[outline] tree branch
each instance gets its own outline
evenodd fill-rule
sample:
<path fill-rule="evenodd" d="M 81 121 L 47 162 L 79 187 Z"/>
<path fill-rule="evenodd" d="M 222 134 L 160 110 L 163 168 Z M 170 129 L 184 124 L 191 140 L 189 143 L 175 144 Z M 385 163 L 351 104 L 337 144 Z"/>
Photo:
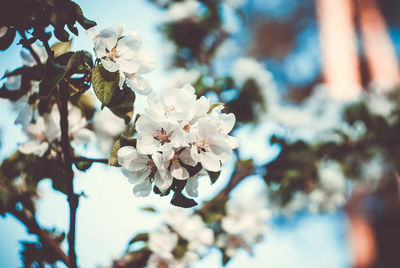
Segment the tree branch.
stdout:
<path fill-rule="evenodd" d="M 17 31 L 19 32 L 22 38 L 23 39 L 19 42 L 23 45 L 22 46 L 28 49 L 35 60 L 42 70 L 44 67 L 41 61 L 39 56 L 38 55 L 34 50 L 32 46 L 30 41 L 28 40 L 24 31 L 25 30 L 21 30 Z M 36 41 L 36 38 L 35 39 Z"/>
<path fill-rule="evenodd" d="M 69 259 L 70 267 L 75 268 L 77 267 L 75 247 L 75 241 L 76 213 L 79 201 L 79 195 L 75 194 L 73 186 L 73 180 L 74 174 L 72 169 L 73 159 L 71 154 L 69 137 L 68 116 L 68 101 L 69 93 L 65 88 L 61 88 L 59 84 L 56 86 L 57 96 L 57 104 L 59 109 L 60 115 L 61 138 L 62 156 L 62 160 L 65 165 L 67 191 L 68 199 L 70 210 L 70 228 L 68 236 L 69 250 Z"/>
<path fill-rule="evenodd" d="M 88 158 L 80 156 L 74 158 L 74 162 L 82 161 L 86 161 L 94 163 L 101 163 L 108 164 L 109 159 L 96 159 Z"/>
<path fill-rule="evenodd" d="M 14 207 L 8 211 L 28 228 L 29 233 L 35 234 L 39 237 L 39 241 L 45 246 L 51 250 L 65 265 L 69 267 L 69 261 L 68 257 L 61 249 L 58 243 L 52 239 L 49 235 L 49 233 L 42 229 L 41 229 L 34 216 L 29 217 L 27 213 L 23 210 L 18 212 Z"/>

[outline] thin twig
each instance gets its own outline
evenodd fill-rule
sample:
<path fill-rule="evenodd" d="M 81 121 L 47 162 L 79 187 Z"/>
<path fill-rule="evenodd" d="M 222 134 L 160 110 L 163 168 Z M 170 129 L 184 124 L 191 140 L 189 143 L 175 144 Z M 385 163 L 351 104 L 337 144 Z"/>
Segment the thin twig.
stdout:
<path fill-rule="evenodd" d="M 68 236 L 69 250 L 69 259 L 70 267 L 75 268 L 77 267 L 75 247 L 75 240 L 76 218 L 76 211 L 78 206 L 79 200 L 79 195 L 75 194 L 73 186 L 73 180 L 74 174 L 72 169 L 73 159 L 71 154 L 69 137 L 68 132 L 69 132 L 68 121 L 68 101 L 69 93 L 65 88 L 61 88 L 59 84 L 56 86 L 57 94 L 57 104 L 59 109 L 60 115 L 61 139 L 62 155 L 62 159 L 65 165 L 67 191 L 68 199 L 70 210 L 70 228 Z"/>
<path fill-rule="evenodd" d="M 20 221 L 27 227 L 29 232 L 35 234 L 39 237 L 39 241 L 46 247 L 54 253 L 65 265 L 69 267 L 69 261 L 68 257 L 61 249 L 59 244 L 53 239 L 49 235 L 49 233 L 42 229 L 40 227 L 36 220 L 33 216 L 29 217 L 27 213 L 23 210 L 18 212 L 14 207 L 8 211 Z"/>
<path fill-rule="evenodd" d="M 74 160 L 75 163 L 79 161 L 86 161 L 94 163 L 101 163 L 108 164 L 109 159 L 96 159 L 88 158 L 80 156 L 79 157 L 75 157 Z"/>
<path fill-rule="evenodd" d="M 38 55 L 34 50 L 31 44 L 28 40 L 24 31 L 25 30 L 20 30 L 18 31 L 23 39 L 20 42 L 23 46 L 24 47 L 28 49 L 35 60 L 40 67 L 41 68 L 43 69 L 44 67 L 41 61 L 39 56 Z"/>

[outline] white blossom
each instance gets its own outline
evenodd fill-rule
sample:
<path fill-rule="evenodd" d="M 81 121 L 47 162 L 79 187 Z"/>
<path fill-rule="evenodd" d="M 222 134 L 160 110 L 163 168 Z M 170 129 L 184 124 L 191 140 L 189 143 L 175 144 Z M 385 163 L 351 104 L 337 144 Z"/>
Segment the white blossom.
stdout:
<path fill-rule="evenodd" d="M 158 151 L 168 151 L 173 148 L 177 148 L 181 146 L 183 142 L 184 133 L 179 124 L 169 121 L 154 121 L 150 116 L 144 115 L 138 119 L 136 123 L 136 128 L 138 133 L 137 140 L 137 147 L 138 151 L 142 154 L 152 154 Z"/>
<path fill-rule="evenodd" d="M 199 15 L 200 9 L 200 5 L 197 0 L 184 0 L 186 1 L 176 2 L 172 3 L 169 7 L 167 11 L 167 20 L 171 22 L 178 21 Z"/>
<path fill-rule="evenodd" d="M 57 105 L 53 105 L 52 109 L 49 113 L 37 118 L 36 121 L 29 124 L 23 127 L 23 130 L 30 140 L 24 144 L 18 146 L 19 151 L 25 154 L 30 154 L 32 153 L 42 157 L 49 147 L 50 143 L 61 140 L 60 115 Z M 95 140 L 95 136 L 93 132 L 88 129 L 84 128 L 87 124 L 86 119 L 82 115 L 80 109 L 72 105 L 68 105 L 69 137 L 73 143 L 86 144 Z"/>
<path fill-rule="evenodd" d="M 189 243 L 189 249 L 195 251 L 199 250 L 202 247 L 207 246 L 211 246 L 214 240 L 214 234 L 212 229 L 208 228 L 203 221 L 199 215 L 189 215 L 185 210 L 181 209 L 173 209 L 163 213 L 164 218 L 167 224 L 171 226 L 179 235 L 186 239 Z"/>
<path fill-rule="evenodd" d="M 37 65 L 37 62 L 30 52 L 29 54 L 26 50 L 21 50 L 21 57 L 23 61 L 23 65 L 31 67 Z M 44 47 L 43 46 L 39 46 L 35 44 L 31 44 L 32 48 L 39 58 L 41 63 L 46 63 L 48 56 L 46 51 Z"/>
<path fill-rule="evenodd" d="M 98 145 L 101 150 L 105 154 L 109 154 L 117 136 L 121 134 L 125 130 L 125 125 L 123 120 L 115 115 L 108 109 L 104 109 L 104 110 L 96 112 L 94 116 L 94 122 L 93 126 L 97 137 Z"/>
<path fill-rule="evenodd" d="M 263 236 L 269 229 L 267 221 L 270 216 L 270 212 L 266 207 L 265 201 L 262 197 L 257 199 L 249 199 L 245 200 L 241 199 L 232 199 L 227 202 L 226 207 L 227 215 L 222 219 L 221 223 L 222 229 L 226 232 L 219 235 L 217 239 L 217 246 L 224 249 L 226 254 L 231 257 L 233 256 L 238 248 L 242 248 L 246 250 L 251 254 L 252 245 L 261 241 Z"/>
<path fill-rule="evenodd" d="M 172 232 L 166 227 L 165 227 L 161 229 L 161 230 L 149 233 L 149 239 L 148 243 L 150 250 L 159 255 L 165 258 L 172 257 L 171 253 L 173 250 L 177 245 L 178 240 L 178 236 L 177 234 Z"/>
<path fill-rule="evenodd" d="M 152 178 L 156 186 L 161 190 L 166 190 L 172 183 L 172 178 L 167 177 L 165 170 L 163 167 L 162 155 L 159 153 L 155 153 L 150 156 L 138 153 L 138 152 L 133 146 L 124 146 L 119 149 L 117 153 L 118 155 L 118 162 L 122 167 L 123 174 L 129 178 L 129 182 L 135 185 L 132 192 L 137 196 L 148 196 L 152 188 Z"/>
<path fill-rule="evenodd" d="M 335 210 L 344 204 L 346 200 L 346 188 L 345 177 L 343 173 L 342 169 L 339 163 L 332 161 L 324 161 L 319 164 L 318 169 L 318 174 L 320 181 L 320 187 L 313 190 L 309 195 L 309 200 L 308 209 L 312 212 L 327 211 L 331 211 Z"/>
<path fill-rule="evenodd" d="M 91 37 L 94 42 L 94 48 L 96 55 L 101 61 L 105 69 L 111 72 L 115 72 L 119 71 L 119 85 L 121 89 L 126 81 L 126 78 L 131 89 L 141 94 L 148 94 L 151 90 L 151 85 L 141 76 L 153 70 L 156 66 L 156 60 L 152 55 L 142 52 L 142 42 L 139 33 L 134 30 L 130 30 L 127 35 L 123 35 L 124 25 L 118 25 L 101 30 L 98 35 L 94 29 L 89 29 L 87 32 L 88 36 Z"/>
<path fill-rule="evenodd" d="M 201 163 L 203 167 L 207 170 L 212 171 L 217 171 L 221 170 L 221 162 L 224 162 L 229 159 L 232 155 L 232 149 L 226 138 L 220 135 L 221 134 L 218 130 L 214 123 L 208 118 L 201 118 L 194 124 L 193 128 L 195 132 L 195 137 L 192 143 L 191 151 L 191 155 L 194 160 Z"/>
<path fill-rule="evenodd" d="M 197 69 L 193 69 L 189 70 L 183 68 L 179 68 L 175 70 L 170 74 L 169 73 L 169 78 L 165 83 L 165 88 L 168 89 L 180 88 L 184 86 L 186 84 L 194 84 L 201 74 Z"/>

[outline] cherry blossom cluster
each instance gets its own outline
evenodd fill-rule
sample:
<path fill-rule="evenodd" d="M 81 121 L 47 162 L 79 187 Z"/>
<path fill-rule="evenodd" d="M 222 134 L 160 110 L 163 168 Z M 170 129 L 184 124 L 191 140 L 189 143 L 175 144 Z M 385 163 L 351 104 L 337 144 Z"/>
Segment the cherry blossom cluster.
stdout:
<path fill-rule="evenodd" d="M 132 146 L 126 146 L 119 149 L 118 154 L 118 161 L 122 168 L 123 173 L 128 177 L 131 183 L 136 184 L 133 190 L 134 194 L 140 196 L 146 196 L 151 192 L 152 181 L 162 191 L 167 190 L 172 184 L 174 178 L 178 180 L 187 180 L 186 190 L 190 196 L 197 196 L 197 179 L 202 173 L 201 168 L 208 171 L 217 172 L 221 170 L 221 164 L 231 158 L 233 149 L 239 145 L 237 139 L 228 135 L 235 123 L 235 116 L 231 113 L 227 114 L 222 112 L 224 105 L 210 105 L 210 101 L 204 96 L 198 99 L 192 86 L 188 84 L 181 88 L 167 89 L 160 99 L 154 92 L 148 97 L 148 105 L 143 115 L 136 121 L 137 139 L 136 149 Z M 199 167 L 201 164 L 200 172 L 192 175 L 189 171 L 190 167 Z"/>
<path fill-rule="evenodd" d="M 199 215 L 190 215 L 184 210 L 177 209 L 173 210 L 169 210 L 163 215 L 167 225 L 156 231 L 149 233 L 148 247 L 152 252 L 147 262 L 147 267 L 185 267 L 202 257 L 202 253 L 207 249 L 205 248 L 212 246 L 214 241 L 214 234 L 213 230 L 207 227 Z M 178 239 L 184 240 L 186 244 L 186 250 L 183 255 L 179 257 L 174 255 L 174 250 L 178 245 Z"/>
<path fill-rule="evenodd" d="M 18 145 L 18 149 L 21 153 L 28 154 L 34 154 L 42 157 L 50 148 L 51 150 L 53 144 L 61 141 L 60 114 L 57 105 L 54 104 L 50 112 L 38 117 L 36 120 L 32 121 L 32 113 L 20 113 L 18 118 L 23 122 L 30 122 L 26 124 L 22 124 L 22 130 L 28 136 L 28 140 L 26 143 Z M 68 109 L 69 132 L 69 136 L 72 142 L 78 144 L 87 144 L 96 140 L 95 134 L 90 130 L 84 127 L 89 123 L 82 115 L 81 110 L 75 106 L 69 104 Z M 25 118 L 21 120 L 21 114 Z"/>
<path fill-rule="evenodd" d="M 150 85 L 142 75 L 154 70 L 156 66 L 156 61 L 153 55 L 142 52 L 141 38 L 138 32 L 131 29 L 127 35 L 123 35 L 124 29 L 124 24 L 103 29 L 98 33 L 92 28 L 87 31 L 88 36 L 94 41 L 94 49 L 96 56 L 101 62 L 105 69 L 110 72 L 115 72 L 119 71 L 119 85 L 121 89 L 126 82 L 132 90 L 141 94 L 148 94 L 152 90 Z"/>
<path fill-rule="evenodd" d="M 264 235 L 270 229 L 267 220 L 270 218 L 271 214 L 270 210 L 266 208 L 266 203 L 264 198 L 258 198 L 256 199 L 230 199 L 226 205 L 226 216 L 221 221 L 221 225 L 223 232 L 219 233 L 216 239 L 216 245 L 224 251 L 225 255 L 230 258 L 234 256 L 238 248 L 242 248 L 252 255 L 252 246 L 256 243 L 261 242 Z"/>

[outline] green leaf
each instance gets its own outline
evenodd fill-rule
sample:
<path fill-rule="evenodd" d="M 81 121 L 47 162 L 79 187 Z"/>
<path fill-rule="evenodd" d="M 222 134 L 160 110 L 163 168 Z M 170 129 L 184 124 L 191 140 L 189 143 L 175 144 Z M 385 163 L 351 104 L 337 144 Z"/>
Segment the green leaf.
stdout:
<path fill-rule="evenodd" d="M 128 245 L 130 245 L 136 242 L 143 241 L 148 241 L 149 237 L 148 233 L 140 233 L 138 234 L 133 238 L 129 241 Z"/>
<path fill-rule="evenodd" d="M 57 57 L 70 51 L 71 49 L 71 45 L 72 41 L 70 40 L 66 42 L 59 42 L 55 44 L 51 47 L 51 51 L 52 50 L 54 54 L 53 53 L 54 58 L 58 58 Z"/>
<path fill-rule="evenodd" d="M 120 148 L 121 148 L 121 143 L 119 138 L 114 144 L 110 154 L 108 164 L 111 166 L 121 167 L 120 166 L 118 162 L 118 157 L 117 153 Z"/>
<path fill-rule="evenodd" d="M 76 161 L 75 164 L 76 168 L 81 171 L 85 171 L 90 168 L 93 162 L 92 161 L 82 160 L 78 160 L 80 161 Z"/>
<path fill-rule="evenodd" d="M 111 101 L 107 106 L 113 113 L 119 117 L 124 119 L 126 124 L 130 124 L 129 123 L 132 119 L 134 108 L 135 94 L 130 88 L 126 87 L 124 87 L 122 91 L 120 90 L 115 91 Z"/>
<path fill-rule="evenodd" d="M 92 74 L 92 85 L 94 89 L 96 95 L 102 104 L 102 108 L 103 107 L 110 103 L 112 99 L 114 92 L 119 89 L 119 72 L 109 72 L 100 64 L 93 69 Z"/>
<path fill-rule="evenodd" d="M 218 102 L 218 103 L 211 104 L 209 109 L 207 113 L 208 114 L 210 114 L 215 108 L 219 106 L 224 105 L 224 103 L 222 103 Z"/>
<path fill-rule="evenodd" d="M 45 74 L 43 80 L 40 82 L 39 87 L 39 96 L 42 97 L 47 97 L 51 94 L 55 87 L 65 76 L 67 68 L 58 64 L 54 63 L 54 62 L 50 57 L 46 63 L 45 70 Z"/>
<path fill-rule="evenodd" d="M 207 172 L 210 178 L 211 182 L 211 184 L 214 184 L 218 179 L 220 175 L 221 171 L 216 172 L 210 171 L 207 170 Z"/>

